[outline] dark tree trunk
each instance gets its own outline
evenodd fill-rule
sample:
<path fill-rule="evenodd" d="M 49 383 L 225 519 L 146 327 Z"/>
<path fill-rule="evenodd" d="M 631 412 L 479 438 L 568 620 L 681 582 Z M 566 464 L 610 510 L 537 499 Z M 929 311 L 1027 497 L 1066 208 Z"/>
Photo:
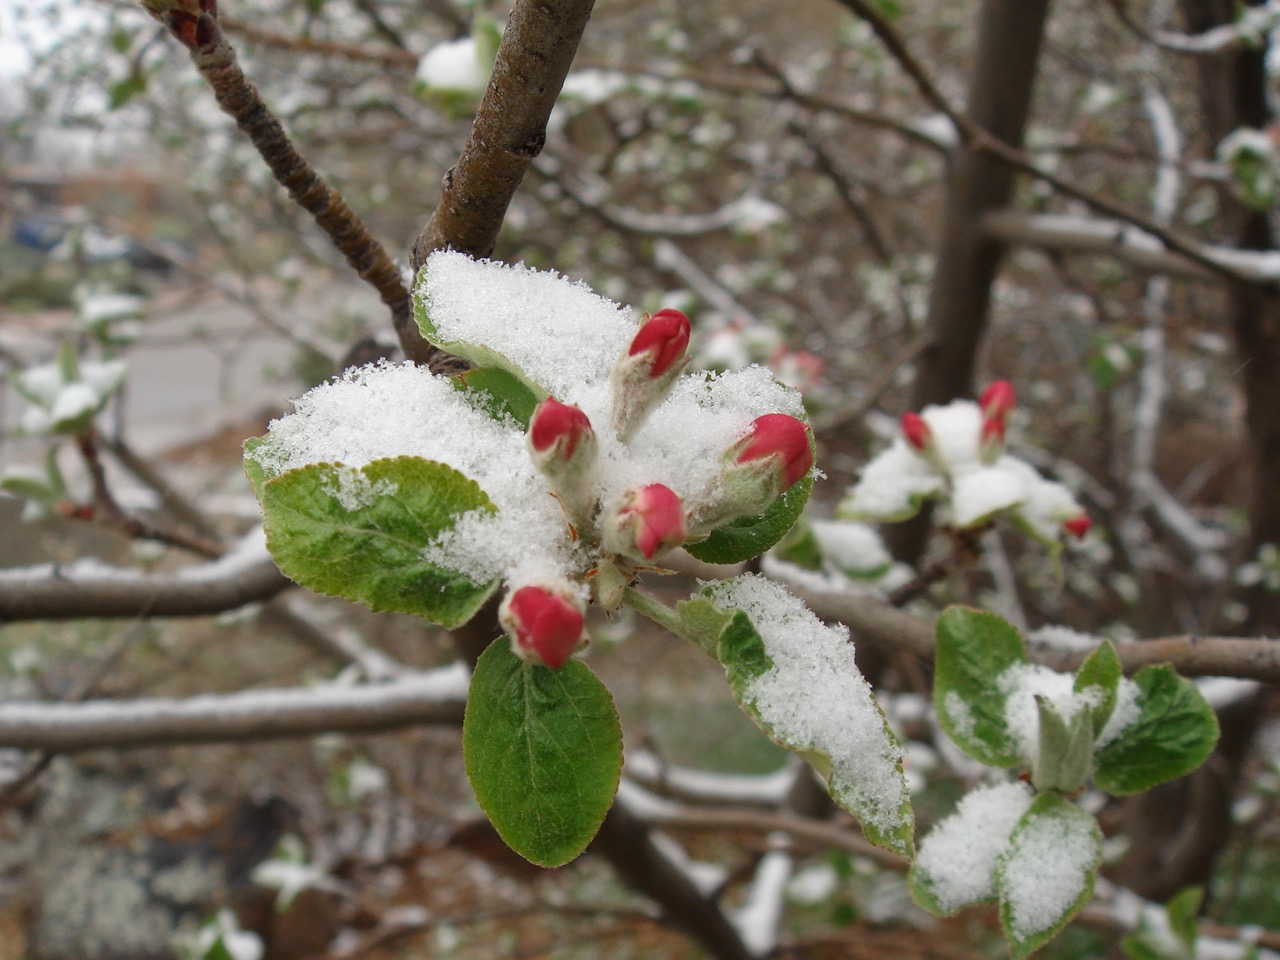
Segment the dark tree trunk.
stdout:
<path fill-rule="evenodd" d="M 1012 192 L 1015 172 L 1006 164 L 980 149 L 961 143 L 953 153 L 927 321 L 928 341 L 920 356 L 911 399 L 912 410 L 972 394 L 976 356 L 986 328 L 992 287 L 1006 244 L 984 235 L 979 225 L 984 215 L 1007 205 Z M 1020 147 L 1029 113 L 1049 0 L 986 0 L 981 7 L 970 81 L 968 111 L 974 121 L 1001 141 Z M 923 553 L 929 528 L 927 514 L 917 520 L 891 529 L 889 536 L 896 556 L 908 562 L 917 561 Z"/>

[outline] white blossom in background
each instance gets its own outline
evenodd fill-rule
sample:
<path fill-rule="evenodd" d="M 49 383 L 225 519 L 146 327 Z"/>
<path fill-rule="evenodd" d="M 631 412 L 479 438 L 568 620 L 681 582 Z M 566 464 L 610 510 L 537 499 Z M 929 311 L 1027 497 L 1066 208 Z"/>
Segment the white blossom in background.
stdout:
<path fill-rule="evenodd" d="M 29 434 L 74 433 L 85 427 L 91 419 L 123 384 L 127 365 L 121 360 L 98 362 L 82 360 L 75 355 L 74 345 L 69 342 L 61 349 L 57 361 L 21 370 L 13 379 L 14 388 L 29 402 L 20 422 L 22 431 Z"/>
<path fill-rule="evenodd" d="M 946 521 L 961 529 L 979 526 L 995 519 L 1006 519 L 1046 545 L 1056 546 L 1064 532 L 1082 538 L 1092 523 L 1066 486 L 1044 478 L 1029 464 L 1004 452 L 1007 419 L 1015 404 L 1014 388 L 1006 381 L 997 381 L 987 388 L 978 403 L 962 400 L 903 415 L 900 434 L 888 448 L 870 461 L 838 507 L 838 516 L 850 520 L 897 521 L 916 515 L 925 499 L 939 499 L 946 511 Z"/>
<path fill-rule="evenodd" d="M 1254 210 L 1266 210 L 1275 205 L 1280 184 L 1280 159 L 1277 155 L 1276 135 L 1270 130 L 1242 127 L 1232 132 L 1219 143 L 1216 153 L 1218 160 L 1229 168 L 1232 175 L 1235 192 L 1241 201 Z"/>
<path fill-rule="evenodd" d="M 121 293 L 113 290 L 91 285 L 77 285 L 74 295 L 74 302 L 77 319 L 81 326 L 101 339 L 120 343 L 135 340 L 141 329 L 140 321 L 146 309 L 147 298 L 138 295 Z"/>
<path fill-rule="evenodd" d="M 260 937 L 254 932 L 241 929 L 234 913 L 227 909 L 221 909 L 197 931 L 174 942 L 175 953 L 183 960 L 260 960 L 264 953 L 264 945 Z"/>
<path fill-rule="evenodd" d="M 471 98 L 479 98 L 485 91 L 492 70 L 502 29 L 494 22 L 485 18 L 477 18 L 471 36 L 438 44 L 426 52 L 419 60 L 415 78 L 427 91 L 444 94 L 459 94 Z"/>
<path fill-rule="evenodd" d="M 278 912 L 286 912 L 301 893 L 322 883 L 328 876 L 324 868 L 308 862 L 305 849 L 300 839 L 291 835 L 282 839 L 272 857 L 257 865 L 250 876 L 255 884 L 277 891 L 275 906 Z"/>

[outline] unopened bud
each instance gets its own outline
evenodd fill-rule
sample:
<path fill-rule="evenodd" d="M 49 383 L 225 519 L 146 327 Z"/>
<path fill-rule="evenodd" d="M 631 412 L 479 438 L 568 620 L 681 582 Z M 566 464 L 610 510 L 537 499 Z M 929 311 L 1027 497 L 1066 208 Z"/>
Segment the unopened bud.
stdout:
<path fill-rule="evenodd" d="M 636 334 L 627 352 L 614 367 L 611 378 L 613 389 L 613 425 L 620 439 L 625 442 L 643 422 L 649 411 L 665 397 L 687 362 L 691 328 L 688 317 L 676 309 L 663 309 L 649 317 Z"/>
<path fill-rule="evenodd" d="M 584 640 L 584 610 L 580 598 L 570 589 L 557 586 L 526 585 L 508 593 L 499 610 L 500 622 L 511 638 L 512 651 L 521 659 L 559 670 Z"/>
<path fill-rule="evenodd" d="M 696 534 L 701 535 L 732 519 L 762 513 L 779 496 L 805 477 L 813 466 L 813 455 L 809 428 L 798 419 L 784 414 L 766 414 L 754 420 L 750 432 L 731 447 L 724 456 L 726 467 L 721 477 L 719 501 L 699 510 Z"/>
<path fill-rule="evenodd" d="M 528 439 L 530 455 L 534 463 L 547 479 L 552 491 L 560 501 L 571 523 L 581 531 L 591 523 L 595 505 L 594 485 L 597 465 L 597 439 L 587 415 L 577 407 L 564 404 L 549 396 L 539 404 L 531 418 Z"/>
<path fill-rule="evenodd" d="M 925 452 L 932 440 L 932 431 L 928 424 L 918 413 L 912 412 L 902 414 L 901 423 L 901 428 L 903 436 L 911 447 L 920 452 Z"/>
<path fill-rule="evenodd" d="M 619 506 L 605 520 L 604 543 L 606 551 L 637 559 L 651 560 L 659 553 L 683 544 L 687 537 L 684 506 L 678 495 L 663 484 L 651 484 L 625 493 Z"/>
<path fill-rule="evenodd" d="M 1016 405 L 1016 393 L 1011 383 L 1007 380 L 999 380 L 990 384 L 982 393 L 979 402 L 984 419 L 1005 421 Z"/>
<path fill-rule="evenodd" d="M 1082 539 L 1092 527 L 1092 522 L 1089 516 L 1085 512 L 1078 515 L 1067 520 L 1062 523 L 1063 530 L 1078 539 Z"/>

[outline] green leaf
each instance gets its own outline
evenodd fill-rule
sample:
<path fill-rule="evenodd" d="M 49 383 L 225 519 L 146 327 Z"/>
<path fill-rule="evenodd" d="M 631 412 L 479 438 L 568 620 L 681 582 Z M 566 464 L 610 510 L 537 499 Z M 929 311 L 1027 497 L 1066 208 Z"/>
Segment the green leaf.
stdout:
<path fill-rule="evenodd" d="M 1198 914 L 1204 899 L 1205 891 L 1201 886 L 1189 886 L 1180 891 L 1171 898 L 1165 908 L 1171 930 L 1187 949 L 1189 955 L 1194 955 L 1195 944 L 1198 934 Z"/>
<path fill-rule="evenodd" d="M 1213 750 L 1219 731 L 1216 715 L 1193 683 L 1177 674 L 1170 665 L 1144 667 L 1132 678 L 1139 688 L 1138 701 L 1140 715 L 1113 740 L 1095 753 L 1094 783 L 1101 789 L 1114 795 L 1125 795 L 1144 791 L 1160 783 L 1185 775 L 1200 766 Z"/>
<path fill-rule="evenodd" d="M 108 89 L 108 110 L 113 111 L 120 109 L 137 96 L 145 92 L 147 88 L 147 77 L 142 71 L 135 71 L 128 76 L 111 84 Z"/>
<path fill-rule="evenodd" d="M 812 488 L 813 478 L 805 477 L 781 495 L 764 514 L 735 520 L 714 530 L 706 540 L 686 545 L 685 550 L 697 559 L 714 564 L 731 564 L 741 562 L 763 554 L 786 535 L 802 514 Z"/>
<path fill-rule="evenodd" d="M 1090 687 L 1098 687 L 1102 692 L 1102 700 L 1098 705 L 1091 708 L 1092 724 L 1094 732 L 1100 732 L 1112 715 L 1115 705 L 1122 673 L 1119 659 L 1110 641 L 1106 641 L 1088 656 L 1077 672 L 1073 688 L 1074 692 L 1081 693 Z"/>
<path fill-rule="evenodd" d="M 1040 793 L 1010 835 L 1009 845 L 996 864 L 996 885 L 999 896 L 1001 921 L 1013 960 L 1021 960 L 1053 938 L 1090 900 L 1102 854 L 1102 835 L 1094 818 L 1057 793 Z"/>
<path fill-rule="evenodd" d="M 622 764 L 622 736 L 619 718 L 608 690 L 584 663 L 571 659 L 560 671 L 525 663 L 511 652 L 508 641 L 503 637 L 491 644 L 477 663 L 470 687 L 463 727 L 464 764 L 477 799 L 503 840 L 517 853 L 536 864 L 552 868 L 571 861 L 583 851 L 594 836 L 612 804 L 619 783 Z"/>
<path fill-rule="evenodd" d="M 244 464 L 246 475 L 257 498 L 261 502 L 263 495 L 263 489 L 265 484 L 269 479 L 266 472 L 254 456 L 255 450 L 273 441 L 269 434 L 261 437 L 246 439 L 243 444 L 244 458 Z"/>
<path fill-rule="evenodd" d="M 807 570 L 818 571 L 823 568 L 823 553 L 821 545 L 810 524 L 802 520 L 794 524 L 790 531 L 775 545 L 774 554 L 777 558 Z"/>
<path fill-rule="evenodd" d="M 996 678 L 1012 665 L 1027 662 L 1025 646 L 1019 633 L 1013 626 L 994 614 L 967 607 L 953 606 L 943 612 L 936 624 L 934 703 L 940 726 L 969 755 L 988 765 L 1006 767 L 1018 765 L 1020 758 L 1004 716 L 1006 698 L 996 685 Z"/>
<path fill-rule="evenodd" d="M 869 841 L 907 857 L 913 853 L 914 818 L 902 769 L 899 745 L 871 691 L 854 664 L 852 647 L 841 637 L 780 586 L 762 578 L 747 577 L 708 588 L 699 599 L 679 605 L 682 621 L 708 632 L 718 623 L 708 606 L 721 612 L 716 650 L 737 703 L 769 738 L 802 756 L 822 776 L 834 801 L 857 818 Z M 733 588 L 742 584 L 770 610 L 768 623 L 761 629 L 742 609 L 727 609 L 711 594 Z M 802 637 L 805 654 L 798 653 L 779 633 Z M 802 691 L 781 700 L 778 691 Z"/>
<path fill-rule="evenodd" d="M 1032 774 L 1033 783 L 1038 791 L 1056 790 L 1069 794 L 1084 785 L 1091 772 L 1094 741 L 1095 737 L 1091 711 L 1087 709 L 1079 709 L 1068 724 L 1047 697 L 1036 695 L 1039 727 L 1039 746 Z"/>
<path fill-rule="evenodd" d="M 505 370 L 494 368 L 476 368 L 453 378 L 454 387 L 471 393 L 479 406 L 496 416 L 507 416 L 527 429 L 540 397 L 519 378 Z"/>
<path fill-rule="evenodd" d="M 1120 948 L 1127 960 L 1171 960 L 1168 956 L 1160 950 L 1157 940 L 1147 933 L 1140 932 L 1124 937 L 1120 944 Z"/>
<path fill-rule="evenodd" d="M 477 584 L 461 573 L 424 561 L 420 551 L 472 510 L 495 511 L 495 507 L 478 485 L 447 465 L 415 457 L 379 459 L 358 470 L 337 464 L 312 464 L 279 475 L 262 485 L 262 498 L 268 549 L 285 575 L 310 589 L 363 603 L 373 610 L 419 615 L 449 628 L 468 621 L 495 590 L 496 582 Z M 344 485 L 354 489 L 358 506 L 349 510 L 337 498 Z"/>

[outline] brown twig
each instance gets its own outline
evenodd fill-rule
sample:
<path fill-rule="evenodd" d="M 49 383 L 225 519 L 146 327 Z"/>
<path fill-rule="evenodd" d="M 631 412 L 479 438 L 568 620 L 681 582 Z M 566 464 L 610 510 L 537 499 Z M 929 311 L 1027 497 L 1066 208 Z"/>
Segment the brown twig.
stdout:
<path fill-rule="evenodd" d="M 394 69 L 413 69 L 419 60 L 418 55 L 406 49 L 395 47 L 380 47 L 369 45 L 317 40 L 311 37 L 282 34 L 265 30 L 246 21 L 221 16 L 220 22 L 225 31 L 236 34 L 252 44 L 302 53 L 341 57 L 345 59 L 375 63 Z"/>
<path fill-rule="evenodd" d="M 176 8 L 153 13 L 188 50 L 195 65 L 212 90 L 221 109 L 230 116 L 253 143 L 278 182 L 284 186 L 293 200 L 307 210 L 362 280 L 372 286 L 391 311 L 393 325 L 406 356 L 422 364 L 431 359 L 433 350 L 420 335 L 413 318 L 411 299 L 394 262 L 336 190 L 327 183 L 294 148 L 285 131 L 239 67 L 234 50 L 221 31 L 214 0 L 202 0 L 199 14 Z"/>

